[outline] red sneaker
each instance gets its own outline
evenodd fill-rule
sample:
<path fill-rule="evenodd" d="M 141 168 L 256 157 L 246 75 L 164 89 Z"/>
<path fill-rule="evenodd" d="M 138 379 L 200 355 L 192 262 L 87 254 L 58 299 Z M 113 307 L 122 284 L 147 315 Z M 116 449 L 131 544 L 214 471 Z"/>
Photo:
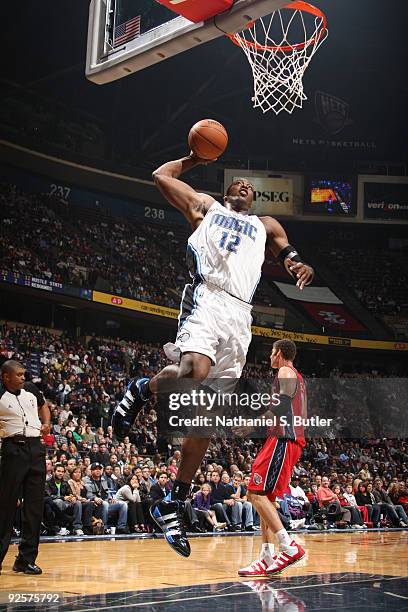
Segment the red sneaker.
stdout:
<path fill-rule="evenodd" d="M 272 564 L 266 569 L 266 573 L 268 577 L 279 574 L 288 567 L 301 560 L 305 556 L 305 552 L 303 548 L 293 540 L 289 546 L 296 547 L 296 553 L 291 555 L 284 551 L 281 551 L 274 559 Z"/>
<path fill-rule="evenodd" d="M 246 577 L 267 577 L 266 572 L 268 565 L 264 560 L 259 559 L 254 561 L 248 566 L 238 570 L 238 575 Z"/>

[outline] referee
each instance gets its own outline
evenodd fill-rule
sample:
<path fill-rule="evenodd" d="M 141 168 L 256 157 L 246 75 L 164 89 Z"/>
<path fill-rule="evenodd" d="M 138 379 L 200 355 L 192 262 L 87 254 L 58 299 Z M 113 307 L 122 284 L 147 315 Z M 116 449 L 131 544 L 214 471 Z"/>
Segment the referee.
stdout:
<path fill-rule="evenodd" d="M 41 440 L 41 435 L 50 432 L 50 412 L 43 395 L 34 384 L 25 381 L 25 369 L 18 361 L 8 360 L 0 368 L 0 435 L 2 439 L 0 473 L 0 568 L 9 546 L 18 498 L 23 497 L 21 541 L 18 555 L 13 566 L 13 571 L 28 574 L 41 574 L 42 570 L 34 563 L 38 554 L 40 530 L 43 512 L 43 504 L 45 480 L 45 447 Z"/>

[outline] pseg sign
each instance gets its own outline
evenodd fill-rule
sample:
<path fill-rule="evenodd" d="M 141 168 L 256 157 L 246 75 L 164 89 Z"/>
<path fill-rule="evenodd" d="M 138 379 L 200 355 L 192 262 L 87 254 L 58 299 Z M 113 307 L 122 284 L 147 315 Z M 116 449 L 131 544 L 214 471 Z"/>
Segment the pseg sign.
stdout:
<path fill-rule="evenodd" d="M 294 214 L 293 197 L 293 181 L 289 178 L 272 178 L 240 175 L 236 175 L 234 179 L 240 176 L 247 179 L 254 186 L 254 201 L 251 212 L 259 216 L 266 215 L 277 216 L 282 215 L 291 216 Z"/>

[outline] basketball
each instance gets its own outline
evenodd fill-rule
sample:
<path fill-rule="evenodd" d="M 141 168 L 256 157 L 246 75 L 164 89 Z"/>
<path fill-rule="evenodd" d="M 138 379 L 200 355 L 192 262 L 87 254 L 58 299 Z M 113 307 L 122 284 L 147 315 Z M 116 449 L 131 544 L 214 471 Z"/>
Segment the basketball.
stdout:
<path fill-rule="evenodd" d="M 215 120 L 209 119 L 203 119 L 193 125 L 189 133 L 188 139 L 188 143 L 192 151 L 199 157 L 203 159 L 210 160 L 218 158 L 226 149 L 228 142 L 228 135 L 226 130 L 222 124 Z"/>

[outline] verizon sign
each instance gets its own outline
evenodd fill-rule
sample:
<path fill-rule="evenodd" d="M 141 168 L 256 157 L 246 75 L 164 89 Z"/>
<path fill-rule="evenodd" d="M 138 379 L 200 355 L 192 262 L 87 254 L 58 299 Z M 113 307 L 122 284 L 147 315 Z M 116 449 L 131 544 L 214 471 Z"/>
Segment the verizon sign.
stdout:
<path fill-rule="evenodd" d="M 373 219 L 408 219 L 408 183 L 404 182 L 397 183 L 385 182 L 364 182 L 364 213 L 366 218 Z M 403 176 L 402 180 L 406 179 Z"/>
<path fill-rule="evenodd" d="M 290 216 L 294 214 L 293 199 L 293 183 L 292 179 L 281 178 L 245 177 L 250 181 L 254 188 L 254 201 L 252 209 L 253 213 L 259 216 L 266 215 L 277 216 L 282 215 L 286 215 Z"/>

